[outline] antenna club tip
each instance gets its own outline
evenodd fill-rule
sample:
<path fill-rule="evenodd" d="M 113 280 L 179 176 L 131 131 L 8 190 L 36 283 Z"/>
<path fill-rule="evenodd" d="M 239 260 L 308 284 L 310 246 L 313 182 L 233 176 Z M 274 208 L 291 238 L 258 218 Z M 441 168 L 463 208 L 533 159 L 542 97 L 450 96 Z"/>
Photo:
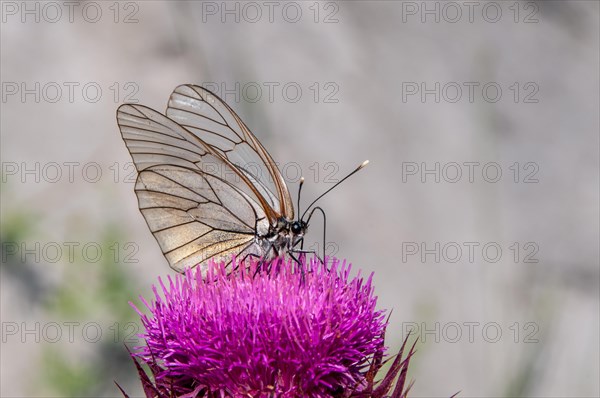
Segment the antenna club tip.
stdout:
<path fill-rule="evenodd" d="M 305 180 L 303 176 L 300 178 L 300 182 L 301 184 L 304 183 Z"/>
<path fill-rule="evenodd" d="M 359 168 L 363 168 L 364 167 L 368 164 L 369 164 L 369 160 L 365 160 L 359 167 Z"/>

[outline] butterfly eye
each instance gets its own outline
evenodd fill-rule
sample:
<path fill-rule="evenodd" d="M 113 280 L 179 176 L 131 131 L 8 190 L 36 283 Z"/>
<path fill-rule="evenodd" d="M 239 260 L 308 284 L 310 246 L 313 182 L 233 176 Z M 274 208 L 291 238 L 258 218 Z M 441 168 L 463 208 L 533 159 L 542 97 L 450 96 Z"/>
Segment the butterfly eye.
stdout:
<path fill-rule="evenodd" d="M 291 226 L 291 229 L 292 233 L 297 234 L 298 234 L 302 231 L 302 227 L 299 222 L 293 222 Z"/>

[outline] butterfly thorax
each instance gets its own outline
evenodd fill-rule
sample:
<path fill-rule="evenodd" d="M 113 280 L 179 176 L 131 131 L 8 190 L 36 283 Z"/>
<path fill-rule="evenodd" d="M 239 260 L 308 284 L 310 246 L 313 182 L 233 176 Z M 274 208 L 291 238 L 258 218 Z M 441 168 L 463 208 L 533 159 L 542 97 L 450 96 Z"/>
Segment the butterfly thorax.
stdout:
<path fill-rule="evenodd" d="M 284 255 L 298 244 L 303 237 L 307 227 L 306 223 L 302 221 L 291 221 L 284 217 L 280 217 L 275 225 L 271 225 L 267 234 L 262 236 L 258 235 L 256 236 L 256 240 L 263 250 L 263 253 L 266 258 L 271 258 Z"/>

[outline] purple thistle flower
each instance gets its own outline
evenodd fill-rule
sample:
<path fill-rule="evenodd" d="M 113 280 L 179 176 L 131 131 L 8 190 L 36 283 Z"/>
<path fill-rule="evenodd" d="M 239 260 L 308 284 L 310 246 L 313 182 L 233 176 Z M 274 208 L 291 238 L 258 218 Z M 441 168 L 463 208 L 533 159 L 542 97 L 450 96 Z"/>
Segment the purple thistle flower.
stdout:
<path fill-rule="evenodd" d="M 385 354 L 384 338 L 386 323 L 384 311 L 376 310 L 376 298 L 373 294 L 372 275 L 366 281 L 360 276 L 350 277 L 350 266 L 335 259 L 329 271 L 322 264 L 313 262 L 300 264 L 307 272 L 303 274 L 293 262 L 276 259 L 270 265 L 259 268 L 256 262 L 237 267 L 230 275 L 222 265 L 213 266 L 205 276 L 193 270 L 169 279 L 166 284 L 159 280 L 160 290 L 153 286 L 155 297 L 152 305 L 141 299 L 151 313 L 147 316 L 137 309 L 145 329 L 142 335 L 146 343 L 132 355 L 148 365 L 154 381 L 145 373 L 136 361 L 146 395 L 154 397 L 168 397 L 185 395 L 190 397 L 229 396 L 322 397 L 341 396 L 381 397 L 390 390 L 396 375 L 400 375 L 392 396 L 405 397 L 404 383 L 412 349 L 405 360 L 400 354 L 393 363 L 389 373 L 379 384 L 373 381 Z"/>

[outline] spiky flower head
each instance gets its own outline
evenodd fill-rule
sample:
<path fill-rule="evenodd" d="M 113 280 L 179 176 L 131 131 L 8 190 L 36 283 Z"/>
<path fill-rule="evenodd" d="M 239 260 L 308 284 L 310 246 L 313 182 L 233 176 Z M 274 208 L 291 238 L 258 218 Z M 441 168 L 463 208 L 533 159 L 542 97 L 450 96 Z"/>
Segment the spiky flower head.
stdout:
<path fill-rule="evenodd" d="M 139 311 L 145 331 L 142 335 L 146 345 L 138 348 L 133 355 L 149 366 L 154 380 L 150 379 L 138 366 L 146 394 L 155 397 L 167 397 L 187 394 L 191 397 L 228 396 L 320 397 L 343 396 L 382 396 L 383 388 L 375 389 L 374 377 L 384 354 L 385 312 L 376 309 L 376 298 L 373 294 L 372 277 L 351 276 L 351 266 L 333 259 L 330 269 L 317 262 L 295 264 L 278 258 L 269 264 L 240 264 L 234 260 L 234 272 L 228 273 L 222 265 L 215 265 L 204 275 L 194 270 L 159 283 L 160 289 L 153 287 L 155 296 L 151 304 L 143 300 L 150 314 Z M 402 362 L 395 361 L 397 374 Z"/>

